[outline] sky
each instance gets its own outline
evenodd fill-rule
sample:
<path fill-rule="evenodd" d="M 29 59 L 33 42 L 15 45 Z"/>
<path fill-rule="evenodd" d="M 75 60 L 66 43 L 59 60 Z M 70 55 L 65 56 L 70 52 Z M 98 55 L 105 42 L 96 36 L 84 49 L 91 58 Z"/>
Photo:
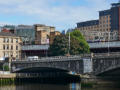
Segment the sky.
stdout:
<path fill-rule="evenodd" d="M 28 25 L 39 24 L 43 24 L 51 26 L 55 26 L 58 31 L 66 30 L 70 28 L 74 28 L 76 27 L 76 23 L 79 22 L 90 20 L 98 19 L 99 17 L 99 11 L 109 9 L 111 5 L 111 3 L 115 3 L 119 1 L 120 0 L 0 0 L 0 25 L 5 24 L 15 25 L 22 24 Z"/>

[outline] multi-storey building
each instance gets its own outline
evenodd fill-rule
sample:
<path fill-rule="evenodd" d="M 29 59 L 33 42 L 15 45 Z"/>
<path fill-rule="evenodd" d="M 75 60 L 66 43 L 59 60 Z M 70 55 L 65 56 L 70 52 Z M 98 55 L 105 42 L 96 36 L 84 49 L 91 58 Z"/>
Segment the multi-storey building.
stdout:
<path fill-rule="evenodd" d="M 9 32 L 14 34 L 15 32 L 15 25 L 4 25 L 1 29 L 2 32 Z"/>
<path fill-rule="evenodd" d="M 2 31 L 3 32 L 9 32 L 13 33 L 18 36 L 21 37 L 22 41 L 24 45 L 29 44 L 38 44 L 36 45 L 40 44 L 38 45 L 47 44 L 48 44 L 53 41 L 50 40 L 50 38 L 51 36 L 49 35 L 54 35 L 50 33 L 56 33 L 55 28 L 55 27 L 43 25 L 41 24 L 36 24 L 34 25 L 21 25 L 15 26 L 7 25 L 3 26 Z"/>
<path fill-rule="evenodd" d="M 96 40 L 101 40 L 105 41 L 112 40 L 110 41 L 116 40 L 120 40 L 120 2 L 118 3 L 113 3 L 111 8 L 107 10 L 99 11 L 99 20 L 94 20 L 83 22 L 77 23 L 77 29 L 81 31 L 81 32 L 85 37 L 87 41 Z"/>
<path fill-rule="evenodd" d="M 48 26 L 40 24 L 36 24 L 34 25 L 35 27 L 35 44 L 49 44 L 49 40 L 50 34 L 51 32 L 55 32 L 55 27 Z"/>
<path fill-rule="evenodd" d="M 16 35 L 21 37 L 23 44 L 34 44 L 35 38 L 35 31 L 34 26 L 30 25 L 18 25 L 17 27 L 16 25 L 15 32 Z"/>
<path fill-rule="evenodd" d="M 94 38 L 99 38 L 96 36 L 98 31 L 99 31 L 99 21 L 97 20 L 91 20 L 93 21 L 89 21 L 78 23 L 77 25 L 77 29 L 81 31 L 81 32 L 85 37 L 87 41 L 94 40 Z"/>
<path fill-rule="evenodd" d="M 15 59 L 20 59 L 21 57 L 21 46 L 20 43 L 21 45 L 21 41 L 20 37 L 18 37 L 15 35 L 11 33 L 5 32 L 0 32 L 0 58 L 6 58 L 4 57 Z"/>

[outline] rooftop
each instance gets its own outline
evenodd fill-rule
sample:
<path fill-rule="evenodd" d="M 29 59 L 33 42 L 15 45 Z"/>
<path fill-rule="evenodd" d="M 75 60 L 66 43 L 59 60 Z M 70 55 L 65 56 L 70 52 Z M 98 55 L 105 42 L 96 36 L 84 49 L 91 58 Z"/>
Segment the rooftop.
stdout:
<path fill-rule="evenodd" d="M 111 3 L 112 7 L 119 7 L 120 6 L 120 2 L 116 3 L 112 3 L 112 5 Z"/>
<path fill-rule="evenodd" d="M 111 14 L 111 10 L 109 9 L 107 10 L 99 11 L 99 16 L 103 16 L 110 15 Z"/>
<path fill-rule="evenodd" d="M 16 37 L 16 35 L 9 32 L 0 32 L 0 36 L 11 36 Z"/>
<path fill-rule="evenodd" d="M 79 28 L 80 27 L 90 26 L 94 25 L 98 25 L 99 24 L 99 20 L 91 20 L 89 21 L 81 22 L 77 23 L 77 27 Z"/>

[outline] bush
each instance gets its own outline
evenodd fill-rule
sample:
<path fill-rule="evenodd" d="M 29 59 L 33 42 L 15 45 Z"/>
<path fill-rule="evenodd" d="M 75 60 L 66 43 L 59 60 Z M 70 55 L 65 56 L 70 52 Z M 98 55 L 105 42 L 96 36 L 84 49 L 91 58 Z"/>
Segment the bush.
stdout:
<path fill-rule="evenodd" d="M 9 71 L 9 66 L 7 65 L 3 65 L 4 71 Z"/>

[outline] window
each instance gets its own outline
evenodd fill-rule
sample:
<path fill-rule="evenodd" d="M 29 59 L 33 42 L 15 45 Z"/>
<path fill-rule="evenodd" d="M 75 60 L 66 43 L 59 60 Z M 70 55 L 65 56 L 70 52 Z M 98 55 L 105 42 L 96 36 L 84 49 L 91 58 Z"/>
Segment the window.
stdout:
<path fill-rule="evenodd" d="M 7 51 L 9 49 L 9 45 L 7 45 Z"/>
<path fill-rule="evenodd" d="M 16 46 L 16 50 L 18 50 L 18 46 Z"/>
<path fill-rule="evenodd" d="M 13 52 L 10 52 L 10 56 L 13 57 Z"/>
<path fill-rule="evenodd" d="M 13 50 L 13 46 L 11 46 L 11 50 Z"/>
<path fill-rule="evenodd" d="M 9 42 L 9 38 L 6 38 L 6 42 L 8 43 Z"/>
<path fill-rule="evenodd" d="M 5 50 L 5 45 L 3 45 L 3 50 Z"/>
<path fill-rule="evenodd" d="M 18 39 L 16 39 L 16 43 L 18 43 Z"/>
<path fill-rule="evenodd" d="M 3 41 L 5 43 L 6 38 L 4 38 Z"/>
<path fill-rule="evenodd" d="M 11 43 L 13 43 L 13 37 L 11 40 Z"/>
<path fill-rule="evenodd" d="M 19 56 L 19 53 L 17 51 L 16 53 L 16 57 L 18 60 Z"/>

